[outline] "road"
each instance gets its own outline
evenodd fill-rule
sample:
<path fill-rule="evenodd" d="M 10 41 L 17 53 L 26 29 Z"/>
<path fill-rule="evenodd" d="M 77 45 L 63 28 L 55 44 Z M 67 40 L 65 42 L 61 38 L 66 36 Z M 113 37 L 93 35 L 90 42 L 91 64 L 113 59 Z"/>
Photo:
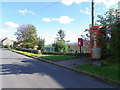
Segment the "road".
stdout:
<path fill-rule="evenodd" d="M 0 54 L 2 51 L 2 57 L 0 57 L 0 61 L 3 61 L 0 63 L 0 67 L 2 67 L 2 70 L 0 70 L 0 76 L 2 76 L 2 88 L 111 88 L 112 86 L 99 81 L 95 80 L 92 78 L 77 72 L 73 71 L 63 68 L 57 66 L 44 62 L 40 61 L 27 57 L 23 55 L 18 54 L 4 49 L 0 49 Z"/>

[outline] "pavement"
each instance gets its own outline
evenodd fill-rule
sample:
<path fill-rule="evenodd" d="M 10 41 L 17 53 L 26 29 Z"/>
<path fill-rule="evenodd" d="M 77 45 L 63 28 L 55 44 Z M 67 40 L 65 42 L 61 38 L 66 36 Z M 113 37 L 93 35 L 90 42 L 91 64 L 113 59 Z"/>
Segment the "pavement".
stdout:
<path fill-rule="evenodd" d="M 79 59 L 81 58 L 77 59 L 73 59 L 60 61 L 55 62 L 55 63 L 67 66 L 72 67 L 76 66 L 77 65 L 92 64 L 91 63 L 93 62 L 83 59 Z"/>
<path fill-rule="evenodd" d="M 3 61 L 1 62 L 0 63 L 0 67 L 3 69 L 0 69 L 0 76 L 2 76 L 2 88 L 112 88 L 115 86 L 110 85 L 100 81 L 94 79 L 88 76 L 71 70 L 64 68 L 48 63 L 41 61 L 37 61 L 39 60 L 30 57 L 15 53 L 4 49 L 0 49 L 0 52 L 2 52 L 2 56 L 0 56 L 0 61 Z M 73 61 L 69 61 L 70 63 Z"/>

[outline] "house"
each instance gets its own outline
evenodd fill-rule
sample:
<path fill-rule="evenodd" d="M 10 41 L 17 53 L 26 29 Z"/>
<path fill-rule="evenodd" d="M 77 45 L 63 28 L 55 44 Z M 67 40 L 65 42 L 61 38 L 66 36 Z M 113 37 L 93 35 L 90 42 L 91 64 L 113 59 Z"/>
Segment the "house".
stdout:
<path fill-rule="evenodd" d="M 9 39 L 7 37 L 3 39 L 0 39 L 0 46 L 5 45 L 9 45 L 7 46 L 13 45 L 13 41 Z"/>

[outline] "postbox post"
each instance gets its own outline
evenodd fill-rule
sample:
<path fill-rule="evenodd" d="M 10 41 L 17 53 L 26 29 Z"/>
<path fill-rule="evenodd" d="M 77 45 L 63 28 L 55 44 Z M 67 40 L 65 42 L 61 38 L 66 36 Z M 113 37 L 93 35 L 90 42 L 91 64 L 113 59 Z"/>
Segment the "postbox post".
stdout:
<path fill-rule="evenodd" d="M 78 45 L 80 48 L 80 54 L 81 52 L 81 46 L 83 46 L 83 39 L 82 38 L 78 38 Z"/>

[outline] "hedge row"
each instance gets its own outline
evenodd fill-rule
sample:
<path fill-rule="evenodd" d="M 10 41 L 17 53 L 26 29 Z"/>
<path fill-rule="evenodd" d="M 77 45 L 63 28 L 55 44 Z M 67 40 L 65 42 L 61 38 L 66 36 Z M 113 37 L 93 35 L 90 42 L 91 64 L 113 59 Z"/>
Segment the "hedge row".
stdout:
<path fill-rule="evenodd" d="M 43 52 L 41 53 L 41 50 L 35 50 L 31 49 L 19 48 L 14 48 L 17 50 L 28 52 L 37 54 L 42 54 L 55 55 L 66 55 L 79 56 L 84 56 L 82 55 L 87 56 L 89 55 L 89 53 L 84 53 L 86 54 L 82 53 L 70 53 L 58 52 Z"/>
<path fill-rule="evenodd" d="M 58 55 L 68 55 L 77 56 L 82 55 L 80 56 L 84 55 L 88 56 L 90 54 L 86 53 L 88 54 L 80 53 L 82 54 L 78 53 L 70 53 L 58 52 L 44 52 L 41 54 L 45 54 Z"/>
<path fill-rule="evenodd" d="M 31 49 L 19 48 L 14 48 L 17 50 L 28 52 L 36 54 L 41 54 L 41 50 L 35 50 Z"/>

